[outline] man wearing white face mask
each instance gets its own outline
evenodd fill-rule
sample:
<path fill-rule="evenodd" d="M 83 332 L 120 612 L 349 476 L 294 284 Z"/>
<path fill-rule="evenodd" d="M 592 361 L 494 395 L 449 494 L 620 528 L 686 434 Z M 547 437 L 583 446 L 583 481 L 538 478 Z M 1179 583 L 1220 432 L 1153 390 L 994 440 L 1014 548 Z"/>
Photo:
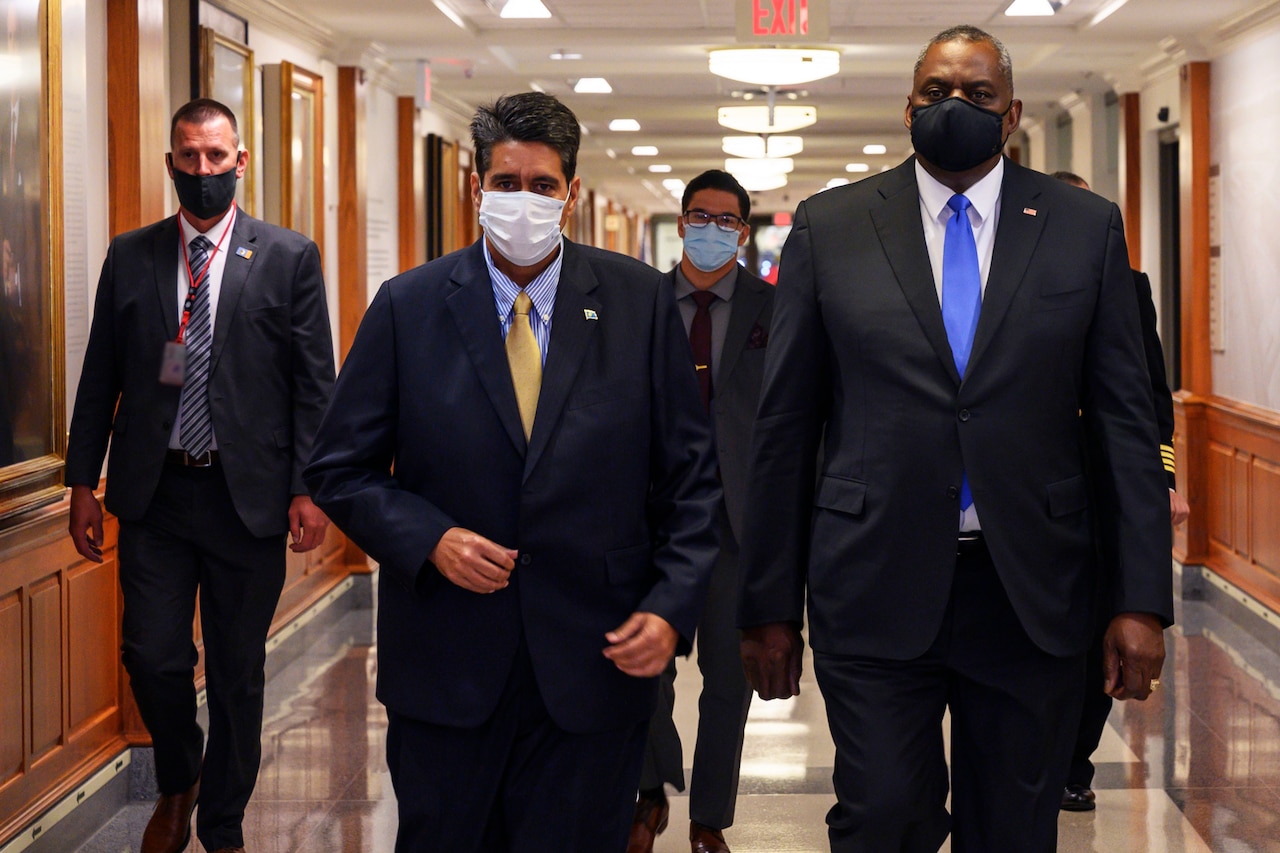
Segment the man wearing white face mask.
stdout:
<path fill-rule="evenodd" d="M 477 171 L 470 180 L 485 238 L 387 282 L 372 302 L 345 363 L 306 474 L 318 504 L 381 566 L 377 694 L 388 710 L 387 756 L 400 812 L 396 851 L 601 851 L 622 849 L 626 841 L 658 677 L 675 652 L 688 652 L 717 551 L 715 512 L 721 499 L 708 426 L 673 296 L 657 271 L 625 256 L 577 245 L 560 236 L 581 191 L 575 172 L 580 128 L 572 112 L 550 95 L 525 92 L 480 108 L 471 125 Z"/>
<path fill-rule="evenodd" d="M 718 463 L 724 494 L 717 512 L 721 543 L 706 607 L 697 629 L 698 668 L 702 676 L 696 744 L 693 754 L 689 801 L 691 853 L 729 853 L 722 831 L 733 823 L 744 729 L 751 694 L 742 670 L 736 625 L 738 548 L 748 473 L 747 466 L 772 314 L 774 288 L 737 263 L 738 250 L 749 238 L 750 197 L 730 173 L 712 169 L 690 180 L 684 191 L 678 229 L 683 241 L 682 261 L 664 277 L 676 298 L 687 333 L 703 400 L 713 418 Z M 684 765 L 680 740 L 673 719 L 675 663 L 664 673 L 659 703 L 651 728 L 627 853 L 650 853 L 669 815 L 664 783 L 684 791 Z"/>

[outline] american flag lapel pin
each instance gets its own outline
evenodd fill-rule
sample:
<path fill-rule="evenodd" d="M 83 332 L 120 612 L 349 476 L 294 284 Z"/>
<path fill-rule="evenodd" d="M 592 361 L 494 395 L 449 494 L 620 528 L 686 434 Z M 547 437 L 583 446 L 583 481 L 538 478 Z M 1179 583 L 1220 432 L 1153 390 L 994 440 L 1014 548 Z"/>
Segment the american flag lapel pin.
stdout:
<path fill-rule="evenodd" d="M 1023 212 L 1025 214 L 1033 217 L 1037 215 L 1037 209 L 1029 207 L 1024 207 Z"/>
<path fill-rule="evenodd" d="M 598 315 L 596 311 L 592 309 L 584 309 L 584 319 L 589 320 L 598 320 Z"/>
<path fill-rule="evenodd" d="M 237 248 L 236 255 L 247 260 L 251 259 L 254 253 L 251 249 L 242 246 Z"/>

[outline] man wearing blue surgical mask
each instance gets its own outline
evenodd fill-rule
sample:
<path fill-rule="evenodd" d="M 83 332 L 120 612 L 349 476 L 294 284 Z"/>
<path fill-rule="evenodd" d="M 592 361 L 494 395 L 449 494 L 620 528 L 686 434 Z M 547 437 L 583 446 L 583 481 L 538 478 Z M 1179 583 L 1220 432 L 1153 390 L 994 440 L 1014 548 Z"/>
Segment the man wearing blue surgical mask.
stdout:
<path fill-rule="evenodd" d="M 738 547 L 747 479 L 746 463 L 762 375 L 773 302 L 773 288 L 737 263 L 738 250 L 749 238 L 750 197 L 731 174 L 712 169 L 693 178 L 684 190 L 678 228 L 684 247 L 680 263 L 665 276 L 680 309 L 704 403 L 712 416 L 724 498 L 718 508 L 721 548 L 712 577 L 708 602 L 697 628 L 698 666 L 702 676 L 697 735 L 690 782 L 690 846 L 693 853 L 720 853 L 729 849 L 721 831 L 733 823 L 744 728 L 751 695 L 740 664 L 736 624 Z M 658 708 L 652 720 L 628 853 L 651 853 L 656 835 L 665 828 L 669 812 L 664 784 L 685 790 L 681 744 L 672 717 L 675 671 L 674 661 L 663 675 Z"/>
<path fill-rule="evenodd" d="M 530 91 L 479 108 L 471 124 L 476 170 L 470 181 L 485 236 L 475 244 L 389 280 L 374 297 L 348 355 L 306 474 L 318 504 L 380 565 L 377 697 L 388 707 L 387 759 L 398 805 L 397 852 L 620 850 L 629 832 L 647 730 L 661 674 L 674 653 L 688 653 L 716 554 L 715 510 L 721 499 L 711 444 L 674 298 L 657 271 L 634 259 L 574 243 L 560 235 L 581 189 L 575 173 L 580 131 L 575 114 L 552 96 Z"/>

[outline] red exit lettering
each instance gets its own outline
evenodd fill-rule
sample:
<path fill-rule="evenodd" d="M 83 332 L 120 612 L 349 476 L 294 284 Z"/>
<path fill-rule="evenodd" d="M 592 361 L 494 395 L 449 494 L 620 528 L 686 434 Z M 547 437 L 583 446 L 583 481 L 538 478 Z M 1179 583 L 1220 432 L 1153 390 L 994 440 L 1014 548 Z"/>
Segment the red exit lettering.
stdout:
<path fill-rule="evenodd" d="M 752 0 L 752 36 L 787 35 L 806 35 L 808 31 L 808 0 Z"/>

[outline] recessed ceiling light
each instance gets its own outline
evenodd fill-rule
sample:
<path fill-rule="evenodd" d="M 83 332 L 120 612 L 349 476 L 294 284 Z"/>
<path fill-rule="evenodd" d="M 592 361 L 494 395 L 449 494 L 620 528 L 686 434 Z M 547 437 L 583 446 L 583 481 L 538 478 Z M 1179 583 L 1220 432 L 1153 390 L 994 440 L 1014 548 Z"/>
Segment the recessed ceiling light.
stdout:
<path fill-rule="evenodd" d="M 551 13 L 540 0 L 507 0 L 499 16 L 505 19 L 528 19 L 551 18 Z"/>
<path fill-rule="evenodd" d="M 649 145 L 640 145 L 632 147 L 631 152 L 632 156 L 655 156 L 659 153 L 659 149 L 655 146 Z"/>
<path fill-rule="evenodd" d="M 662 180 L 662 186 L 669 191 L 678 194 L 682 192 L 685 187 L 685 182 L 678 178 L 668 178 Z"/>
<path fill-rule="evenodd" d="M 635 132 L 640 130 L 640 126 L 638 121 L 634 119 L 614 119 L 609 122 L 608 129 L 612 131 Z"/>
<path fill-rule="evenodd" d="M 668 164 L 653 164 L 648 167 L 648 171 L 652 173 L 670 173 L 672 170 L 672 166 Z"/>
<path fill-rule="evenodd" d="M 868 163 L 848 163 L 845 168 L 847 172 L 854 173 L 861 173 L 870 172 L 870 167 Z"/>
<path fill-rule="evenodd" d="M 563 51 L 563 49 L 557 49 L 548 56 L 552 60 L 580 60 L 584 56 L 580 53 Z"/>
<path fill-rule="evenodd" d="M 600 77 L 585 77 L 579 79 L 574 86 L 574 92 L 581 93 L 608 94 L 613 91 L 606 78 Z"/>
<path fill-rule="evenodd" d="M 869 155 L 884 155 L 887 151 L 887 147 L 882 144 L 868 144 L 863 147 L 863 153 Z"/>
<path fill-rule="evenodd" d="M 848 178 L 840 177 L 829 180 L 826 185 L 826 188 L 832 188 L 849 184 L 850 180 Z"/>

